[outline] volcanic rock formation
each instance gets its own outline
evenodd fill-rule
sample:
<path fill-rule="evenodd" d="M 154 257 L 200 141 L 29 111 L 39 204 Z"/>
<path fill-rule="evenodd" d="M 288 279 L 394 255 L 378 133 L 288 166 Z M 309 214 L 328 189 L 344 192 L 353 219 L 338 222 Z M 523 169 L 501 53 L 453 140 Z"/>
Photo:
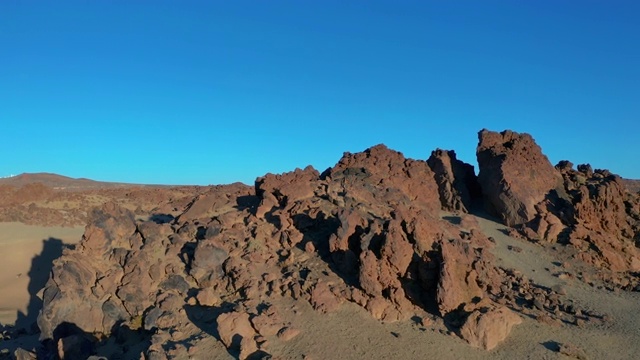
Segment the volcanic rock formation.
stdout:
<path fill-rule="evenodd" d="M 501 217 L 507 226 L 521 225 L 520 230 L 523 236 L 534 241 L 560 242 L 568 244 L 577 250 L 575 257 L 599 269 L 609 270 L 614 273 L 640 271 L 640 254 L 637 247 L 640 236 L 640 201 L 638 195 L 628 191 L 622 179 L 606 170 L 593 170 L 589 164 L 579 165 L 576 171 L 570 161 L 562 161 L 553 168 L 530 135 L 506 131 L 499 133 L 484 130 L 479 133 L 478 159 L 480 170 L 479 180 L 481 184 L 485 203 L 488 210 Z M 624 281 L 626 287 L 636 287 L 638 282 L 632 275 L 629 281 Z M 619 277 L 613 281 L 620 282 Z"/>
<path fill-rule="evenodd" d="M 605 170 L 592 170 L 588 164 L 578 166 L 578 171 L 574 170 L 569 162 L 564 161 L 556 166 L 563 178 L 566 197 L 554 199 L 540 208 L 538 219 L 532 226 L 540 238 L 549 241 L 561 241 L 566 242 L 578 250 L 580 259 L 599 268 L 605 268 L 614 272 L 629 271 L 635 272 L 640 271 L 640 254 L 637 247 L 637 242 L 640 231 L 640 202 L 637 195 L 627 192 L 621 178 Z M 554 226 L 559 230 L 559 223 L 566 227 L 556 235 L 557 230 L 551 230 Z M 565 236 L 558 239 L 559 234 Z M 552 222 L 544 219 L 553 219 Z"/>
<path fill-rule="evenodd" d="M 137 220 L 132 212 L 109 202 L 94 212 L 80 244 L 57 260 L 44 292 L 44 306 L 38 321 L 42 338 L 54 352 L 80 337 L 90 340 L 93 354 L 101 343 L 115 337 L 121 344 L 118 357 L 146 341 L 149 345 L 143 351 L 150 360 L 172 357 L 166 343 L 186 341 L 189 328 L 205 322 L 204 331 L 210 331 L 235 357 L 267 356 L 271 337 L 288 342 L 306 329 L 284 319 L 274 303 L 283 298 L 307 302 L 320 313 L 334 312 L 345 302 L 356 303 L 382 322 L 404 320 L 429 313 L 446 321 L 456 334 L 474 346 L 492 350 L 521 321 L 519 312 L 547 323 L 578 321 L 574 309 L 562 300 L 561 290 L 539 287 L 515 270 L 499 268 L 491 251 L 494 242 L 482 233 L 467 212 L 480 192 L 471 166 L 456 159 L 454 151 L 435 150 L 428 161 L 412 160 L 380 144 L 357 154 L 345 153 L 336 166 L 321 173 L 311 167 L 277 175 L 269 174 L 256 180 L 255 186 L 234 185 L 213 187 L 194 196 L 177 216 L 147 221 Z M 624 190 L 618 177 L 582 166 L 576 172 L 567 164 L 554 168 L 529 135 L 511 132 L 495 133 L 482 130 L 478 150 L 483 202 L 508 225 L 518 225 L 522 234 L 555 242 L 561 240 L 584 251 L 578 258 L 616 271 L 637 269 L 640 264 L 636 254 L 640 201 Z M 442 219 L 442 210 L 462 212 L 457 224 Z M 581 313 L 579 319 L 602 318 L 599 314 Z M 130 342 L 132 334 L 145 341 Z"/>
<path fill-rule="evenodd" d="M 483 248 L 490 243 L 477 232 L 466 233 L 440 218 L 441 200 L 433 171 L 425 161 L 410 160 L 382 145 L 357 154 L 346 153 L 336 166 L 321 175 L 312 167 L 279 175 L 268 175 L 257 180 L 254 191 L 247 187 L 219 187 L 196 197 L 183 213 L 170 223 L 137 222 L 129 211 L 110 203 L 95 213 L 78 248 L 67 252 L 56 263 L 44 293 L 44 308 L 38 322 L 43 340 L 64 341 L 56 336 L 56 329 L 68 322 L 98 338 L 129 330 L 160 334 L 170 332 L 188 316 L 183 309 L 191 302 L 199 307 L 234 304 L 233 310 L 224 308 L 217 319 L 220 339 L 229 349 L 244 358 L 268 348 L 258 346 L 256 338 L 278 333 L 283 338 L 292 338 L 299 330 L 264 315 L 264 308 L 273 296 L 289 296 L 295 299 L 304 299 L 320 312 L 334 311 L 343 301 L 352 301 L 362 306 L 376 318 L 387 321 L 407 319 L 436 301 L 442 316 L 467 306 L 473 312 L 473 304 L 486 297 L 488 284 L 500 285 L 491 256 Z M 464 189 L 464 179 L 456 179 L 457 170 L 447 175 L 454 189 Z M 451 156 L 455 168 L 469 170 Z M 159 354 L 159 347 L 152 345 L 147 352 Z"/>

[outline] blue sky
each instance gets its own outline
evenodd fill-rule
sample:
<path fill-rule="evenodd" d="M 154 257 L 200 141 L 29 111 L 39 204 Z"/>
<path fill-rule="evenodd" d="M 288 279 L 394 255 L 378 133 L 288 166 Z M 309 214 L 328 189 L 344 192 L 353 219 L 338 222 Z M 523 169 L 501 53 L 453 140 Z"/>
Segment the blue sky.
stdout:
<path fill-rule="evenodd" d="M 268 172 L 284 172 L 310 164 L 321 171 L 337 162 L 344 151 L 358 152 L 381 142 L 411 158 L 427 159 L 434 148 L 455 149 L 462 160 L 475 164 L 476 133 L 483 128 L 531 133 L 554 164 L 563 159 L 609 169 L 628 178 L 640 178 L 640 1 L 240 1 L 20 1 L 0 0 L 0 122 L 2 130 L 0 176 L 25 172 L 52 172 L 74 177 L 142 183 L 190 184 L 247 183 Z"/>

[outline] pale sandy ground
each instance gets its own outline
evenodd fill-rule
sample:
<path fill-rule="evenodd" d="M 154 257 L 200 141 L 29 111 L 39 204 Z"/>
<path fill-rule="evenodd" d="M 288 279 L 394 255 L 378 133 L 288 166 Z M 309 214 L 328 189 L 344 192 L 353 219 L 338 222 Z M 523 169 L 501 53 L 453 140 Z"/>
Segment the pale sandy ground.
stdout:
<path fill-rule="evenodd" d="M 28 309 L 30 303 L 35 304 L 33 296 L 44 287 L 44 284 L 48 278 L 51 267 L 51 261 L 61 253 L 63 244 L 73 244 L 79 241 L 84 231 L 84 227 L 47 227 L 33 226 L 14 222 L 10 223 L 0 223 L 0 265 L 2 269 L 0 273 L 0 325 L 14 325 L 20 313 L 26 315 L 29 320 L 35 320 L 37 313 L 31 313 L 33 309 Z"/>

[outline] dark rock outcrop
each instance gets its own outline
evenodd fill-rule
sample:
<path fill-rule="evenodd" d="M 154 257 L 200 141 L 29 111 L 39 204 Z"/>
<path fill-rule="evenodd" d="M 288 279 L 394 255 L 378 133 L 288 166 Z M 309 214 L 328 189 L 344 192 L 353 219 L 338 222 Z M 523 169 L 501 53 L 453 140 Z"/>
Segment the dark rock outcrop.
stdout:
<path fill-rule="evenodd" d="M 472 165 L 463 162 L 457 159 L 455 151 L 438 149 L 432 152 L 427 162 L 434 173 L 435 179 L 438 186 L 441 203 L 443 210 L 469 212 L 473 200 L 481 195 L 481 191 Z"/>

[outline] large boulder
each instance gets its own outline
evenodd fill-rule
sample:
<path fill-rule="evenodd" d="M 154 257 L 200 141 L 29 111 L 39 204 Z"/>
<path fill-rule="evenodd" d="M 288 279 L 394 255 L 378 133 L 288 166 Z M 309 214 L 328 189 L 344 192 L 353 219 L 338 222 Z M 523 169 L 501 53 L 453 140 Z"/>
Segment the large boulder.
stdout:
<path fill-rule="evenodd" d="M 529 134 L 521 134 L 507 130 L 499 133 L 486 130 L 479 131 L 479 144 L 477 148 L 477 156 L 479 167 L 479 173 L 478 180 L 481 186 L 485 205 L 488 211 L 494 215 L 499 216 L 506 225 L 511 226 L 526 223 L 534 219 L 537 213 L 535 206 L 542 201 L 555 189 L 562 189 L 562 178 Z"/>
<path fill-rule="evenodd" d="M 494 258 L 486 249 L 480 246 L 484 240 L 477 236 L 473 236 L 470 242 L 457 239 L 452 241 L 445 240 L 440 242 L 440 271 L 436 298 L 441 315 L 445 315 L 454 311 L 479 302 L 486 296 L 486 285 L 495 285 L 500 281 L 496 279 L 496 271 L 493 264 Z"/>
<path fill-rule="evenodd" d="M 258 350 L 258 348 L 254 338 L 257 334 L 250 321 L 249 314 L 242 312 L 235 311 L 228 313 L 222 313 L 217 319 L 217 330 L 221 340 L 228 349 L 240 352 L 239 359 L 245 359 Z"/>
<path fill-rule="evenodd" d="M 473 346 L 487 350 L 491 350 L 507 338 L 514 326 L 519 324 L 523 321 L 519 316 L 504 306 L 497 307 L 478 309 L 471 313 L 460 330 L 461 337 Z"/>

